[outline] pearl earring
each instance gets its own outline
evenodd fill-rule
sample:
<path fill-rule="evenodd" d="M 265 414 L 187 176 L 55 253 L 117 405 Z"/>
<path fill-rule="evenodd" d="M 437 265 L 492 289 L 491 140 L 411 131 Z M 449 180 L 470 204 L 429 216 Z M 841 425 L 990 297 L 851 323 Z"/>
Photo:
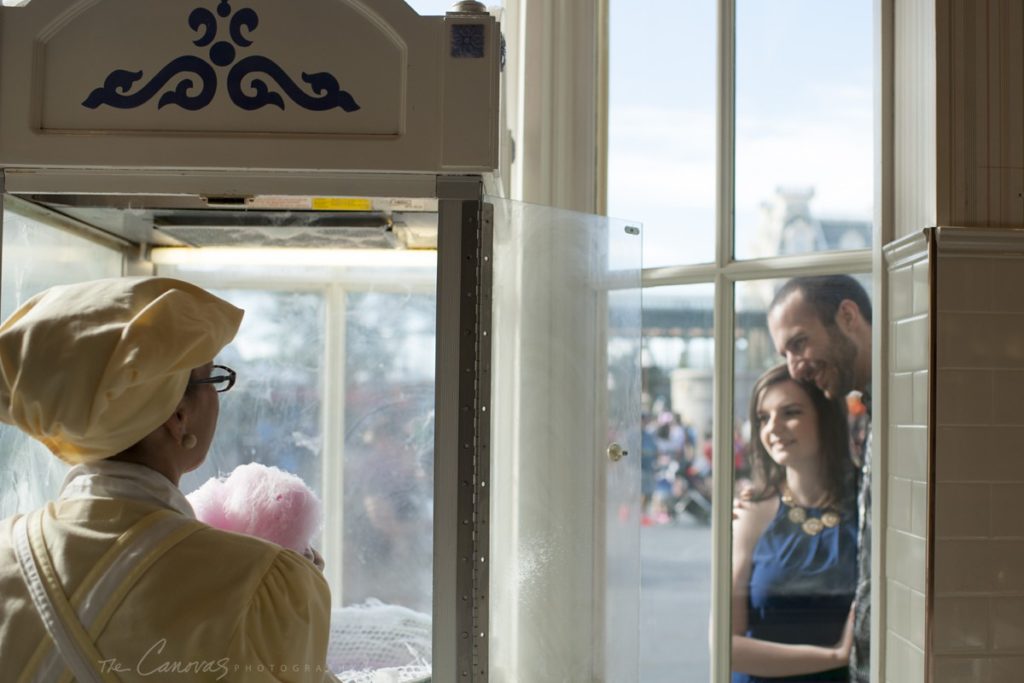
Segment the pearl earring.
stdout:
<path fill-rule="evenodd" d="M 183 435 L 181 443 L 182 447 L 186 449 L 192 449 L 198 444 L 198 440 L 195 434 L 187 433 Z"/>

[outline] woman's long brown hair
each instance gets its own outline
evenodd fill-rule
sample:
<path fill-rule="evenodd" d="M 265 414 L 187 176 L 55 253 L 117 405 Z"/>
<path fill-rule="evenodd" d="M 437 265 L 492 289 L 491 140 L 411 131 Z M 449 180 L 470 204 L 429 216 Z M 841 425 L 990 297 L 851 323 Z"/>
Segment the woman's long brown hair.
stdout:
<path fill-rule="evenodd" d="M 750 412 L 751 438 L 750 442 L 751 468 L 754 484 L 752 499 L 761 500 L 780 495 L 786 476 L 786 468 L 773 460 L 760 441 L 759 407 L 767 388 L 785 381 L 792 381 L 800 387 L 809 398 L 817 413 L 819 446 L 824 463 L 823 471 L 826 494 L 825 505 L 839 506 L 854 494 L 854 480 L 855 470 L 851 457 L 849 429 L 845 399 L 831 400 L 813 383 L 795 380 L 791 377 L 785 364 L 780 364 L 765 372 L 756 382 L 751 393 Z"/>

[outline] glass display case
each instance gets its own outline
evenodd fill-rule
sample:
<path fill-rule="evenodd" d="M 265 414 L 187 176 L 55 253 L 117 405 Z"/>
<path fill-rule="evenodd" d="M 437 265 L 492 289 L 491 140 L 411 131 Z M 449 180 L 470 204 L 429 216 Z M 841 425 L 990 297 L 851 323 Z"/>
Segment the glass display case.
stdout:
<path fill-rule="evenodd" d="M 13 305 L 46 285 L 120 274 L 127 266 L 198 283 L 247 311 L 240 334 L 218 359 L 238 371 L 237 390 L 223 400 L 217 438 L 205 464 L 181 482 L 185 493 L 244 462 L 270 464 L 300 476 L 324 499 L 326 515 L 320 541 L 335 605 L 336 642 L 379 639 L 337 651 L 337 672 L 390 669 L 408 674 L 430 672 L 434 614 L 457 607 L 468 590 L 480 600 L 454 624 L 488 640 L 465 656 L 489 652 L 491 680 L 523 680 L 558 672 L 557 677 L 624 680 L 635 678 L 639 570 L 639 229 L 609 219 L 489 198 L 479 203 L 488 227 L 470 232 L 481 245 L 479 282 L 443 297 L 439 264 L 446 263 L 444 247 L 390 250 L 319 247 L 150 246 L 148 260 L 134 259 L 9 209 L 5 215 L 6 238 L 15 243 L 29 229 L 38 248 L 19 251 L 19 268 L 4 269 L 5 285 L 50 262 L 55 237 L 85 252 L 70 257 L 82 272 L 65 267 L 20 289 L 11 286 Z M 51 497 L 59 481 L 59 466 L 10 427 L 0 431 L 35 472 L 43 466 L 55 474 L 39 478 L 5 466 L 5 512 L 12 513 Z M 82 206 L 81 196 L 35 195 L 36 210 L 77 222 L 79 229 L 107 232 L 130 212 L 134 224 L 160 223 L 157 209 Z M 472 294 L 474 322 L 460 308 L 456 328 L 443 326 L 444 301 L 455 306 Z M 473 324 L 474 356 L 464 368 L 466 350 L 455 357 L 451 337 L 466 337 L 465 324 Z M 224 211 L 233 239 L 266 231 L 242 226 Z M 458 364 L 446 387 L 439 376 L 447 360 Z M 467 443 L 443 444 L 445 427 Z M 461 417 L 466 399 L 473 407 L 470 425 Z M 251 211 L 256 216 L 283 218 L 283 213 Z M 458 398 L 441 407 L 446 390 Z M 385 641 L 388 628 L 403 644 Z"/>
<path fill-rule="evenodd" d="M 246 310 L 242 330 L 220 359 L 238 371 L 237 387 L 224 401 L 214 446 L 204 466 L 181 481 L 186 492 L 244 462 L 261 462 L 298 474 L 322 497 L 325 511 L 320 543 L 334 603 L 330 667 L 348 680 L 453 681 L 636 680 L 639 589 L 640 415 L 640 227 L 618 221 L 484 196 L 485 179 L 497 165 L 497 105 L 500 34 L 495 19 L 470 7 L 439 17 L 421 17 L 400 2 L 308 1 L 308 10 L 323 20 L 297 35 L 285 9 L 267 0 L 246 3 L 261 18 L 228 48 L 209 49 L 210 80 L 179 74 L 155 87 L 162 96 L 146 101 L 140 84 L 185 45 L 198 60 L 208 52 L 176 3 L 56 0 L 0 9 L 0 188 L 4 193 L 4 311 L 48 284 L 119 275 L 167 275 L 198 283 Z M 61 466 L 6 428 L 0 436 L 20 456 L 0 463 L 4 516 L 39 504 L 55 494 Z M 248 40 L 258 37 L 261 53 L 280 60 L 279 70 L 237 76 Z M 72 59 L 99 31 L 108 38 L 91 60 Z M 134 64 L 140 76 L 115 87 L 109 78 Z M 324 102 L 342 72 L 349 97 Z M 216 23 L 211 10 L 241 11 L 224 1 L 194 11 Z M 209 104 L 187 108 L 202 86 L 213 90 Z M 256 107 L 258 93 L 278 95 Z"/>

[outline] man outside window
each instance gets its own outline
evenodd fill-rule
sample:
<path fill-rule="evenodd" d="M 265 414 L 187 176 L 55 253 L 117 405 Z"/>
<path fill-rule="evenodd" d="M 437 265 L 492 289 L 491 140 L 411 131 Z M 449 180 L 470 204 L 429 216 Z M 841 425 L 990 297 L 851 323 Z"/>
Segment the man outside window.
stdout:
<path fill-rule="evenodd" d="M 813 382 L 831 399 L 843 398 L 852 391 L 860 392 L 868 413 L 858 504 L 859 510 L 858 577 L 855 598 L 854 644 L 850 660 L 850 683 L 868 683 L 870 678 L 870 647 L 871 497 L 870 492 L 871 452 L 870 445 L 872 330 L 870 299 L 862 286 L 851 276 L 837 275 L 792 278 L 777 292 L 768 310 L 768 326 L 775 348 L 783 357 L 793 378 Z"/>

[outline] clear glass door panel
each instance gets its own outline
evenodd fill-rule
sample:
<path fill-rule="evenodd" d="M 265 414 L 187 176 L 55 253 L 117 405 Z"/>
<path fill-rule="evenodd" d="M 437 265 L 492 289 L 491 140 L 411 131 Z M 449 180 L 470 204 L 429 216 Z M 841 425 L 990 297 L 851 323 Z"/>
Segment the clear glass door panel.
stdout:
<path fill-rule="evenodd" d="M 122 274 L 123 255 L 119 252 L 47 224 L 43 220 L 21 212 L 5 202 L 3 218 L 2 281 L 0 285 L 0 318 L 5 319 L 30 297 L 52 286 L 103 278 L 118 277 Z M 25 513 L 56 497 L 68 467 L 50 453 L 48 449 L 13 426 L 0 425 L 0 451 L 5 455 L 0 461 L 0 520 L 16 513 Z"/>
<path fill-rule="evenodd" d="M 873 154 L 873 3 L 868 0 L 845 0 L 823 4 L 814 0 L 740 0 L 736 3 L 735 256 L 740 259 L 836 250 L 863 249 L 871 246 L 874 187 Z"/>
<path fill-rule="evenodd" d="M 600 217 L 488 198 L 495 206 L 493 320 L 490 661 L 492 681 L 638 680 L 640 437 L 640 228 Z"/>
<path fill-rule="evenodd" d="M 605 553 L 606 571 L 604 639 L 604 679 L 608 681 L 632 681 L 638 676 L 639 576 L 639 546 L 637 496 L 639 490 L 640 418 L 641 376 L 640 372 L 641 340 L 641 303 L 640 272 L 642 263 L 640 224 L 601 218 L 610 254 L 606 291 L 597 293 L 600 302 L 602 295 L 607 308 L 605 356 L 608 378 L 605 397 L 607 414 L 605 419 L 610 449 L 617 444 L 627 453 L 617 462 L 611 452 L 606 466 L 605 505 Z"/>

